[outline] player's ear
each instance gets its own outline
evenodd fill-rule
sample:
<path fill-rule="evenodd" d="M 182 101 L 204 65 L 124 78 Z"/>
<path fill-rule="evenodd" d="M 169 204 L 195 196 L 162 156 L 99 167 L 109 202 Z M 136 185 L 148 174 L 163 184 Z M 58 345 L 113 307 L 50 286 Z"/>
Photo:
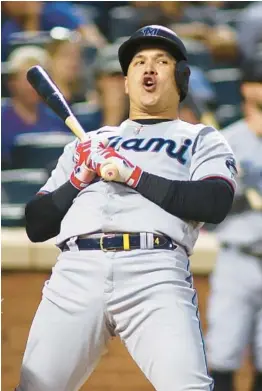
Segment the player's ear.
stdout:
<path fill-rule="evenodd" d="M 126 76 L 124 80 L 125 88 L 125 94 L 128 95 L 129 94 L 128 85 L 128 80 Z"/>

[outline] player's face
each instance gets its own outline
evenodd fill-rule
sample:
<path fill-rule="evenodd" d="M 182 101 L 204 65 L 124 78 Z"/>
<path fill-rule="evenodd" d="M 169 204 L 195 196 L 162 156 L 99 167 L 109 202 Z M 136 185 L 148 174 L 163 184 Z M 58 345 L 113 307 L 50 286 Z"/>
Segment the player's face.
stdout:
<path fill-rule="evenodd" d="M 18 72 L 14 75 L 13 76 L 9 82 L 9 86 L 11 94 L 18 101 L 22 102 L 24 106 L 34 106 L 40 102 L 40 98 L 36 92 L 32 87 L 27 80 L 26 73 L 30 66 L 36 65 L 36 63 L 28 62 L 28 65 L 26 64 L 23 65 Z"/>
<path fill-rule="evenodd" d="M 63 42 L 58 46 L 56 51 L 52 57 L 51 65 L 53 74 L 55 75 L 58 73 L 60 81 L 67 83 L 71 83 L 77 79 L 77 75 L 80 73 L 81 61 L 81 48 L 80 43 L 76 42 Z"/>
<path fill-rule="evenodd" d="M 176 85 L 174 76 L 175 70 L 175 59 L 164 50 L 156 49 L 145 49 L 138 52 L 134 57 L 129 65 L 128 72 L 125 82 L 125 86 L 126 92 L 129 96 L 130 100 L 130 106 L 131 110 L 144 113 L 143 112 L 153 115 L 164 115 L 165 113 L 170 116 L 170 113 L 176 113 L 178 105 L 179 99 L 178 91 Z"/>

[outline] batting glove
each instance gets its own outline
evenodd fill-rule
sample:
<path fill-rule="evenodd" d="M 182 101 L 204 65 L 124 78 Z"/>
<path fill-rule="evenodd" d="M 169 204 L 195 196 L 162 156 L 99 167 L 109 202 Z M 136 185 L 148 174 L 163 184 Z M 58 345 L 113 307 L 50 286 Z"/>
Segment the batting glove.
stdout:
<path fill-rule="evenodd" d="M 91 156 L 91 162 L 90 167 L 97 172 L 98 175 L 101 176 L 101 167 L 111 163 L 111 164 L 115 165 L 118 170 L 118 176 L 113 181 L 124 183 L 133 188 L 137 186 L 142 174 L 142 171 L 140 167 L 133 164 L 127 159 L 123 156 L 116 152 L 112 147 L 107 147 L 109 148 L 100 149 L 96 151 L 96 155 L 93 161 Z"/>
<path fill-rule="evenodd" d="M 92 182 L 96 175 L 96 170 L 92 170 L 92 167 L 90 167 L 90 158 L 91 154 L 96 152 L 98 150 L 104 148 L 105 144 L 99 140 L 95 139 L 88 139 L 87 141 L 79 143 L 76 148 L 73 159 L 76 164 L 72 173 L 71 172 L 70 181 L 73 186 L 79 190 L 81 190 L 88 186 Z"/>

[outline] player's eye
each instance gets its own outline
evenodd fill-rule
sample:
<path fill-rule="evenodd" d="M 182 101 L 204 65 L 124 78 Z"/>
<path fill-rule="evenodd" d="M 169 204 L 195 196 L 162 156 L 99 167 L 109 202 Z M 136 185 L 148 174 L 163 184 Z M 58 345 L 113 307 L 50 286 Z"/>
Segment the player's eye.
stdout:
<path fill-rule="evenodd" d="M 143 60 L 140 60 L 136 61 L 135 65 L 142 65 L 146 62 Z"/>
<path fill-rule="evenodd" d="M 168 61 L 163 59 L 161 59 L 160 58 L 159 63 L 164 64 L 168 64 Z"/>

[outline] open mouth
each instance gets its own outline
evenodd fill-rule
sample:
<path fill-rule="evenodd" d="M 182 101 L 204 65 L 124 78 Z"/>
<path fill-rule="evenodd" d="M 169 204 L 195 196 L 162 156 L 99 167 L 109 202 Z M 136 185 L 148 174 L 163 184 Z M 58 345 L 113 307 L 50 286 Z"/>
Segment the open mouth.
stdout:
<path fill-rule="evenodd" d="M 156 81 L 155 77 L 151 76 L 145 76 L 143 80 L 143 86 L 146 91 L 151 92 L 155 91 L 156 87 Z"/>

